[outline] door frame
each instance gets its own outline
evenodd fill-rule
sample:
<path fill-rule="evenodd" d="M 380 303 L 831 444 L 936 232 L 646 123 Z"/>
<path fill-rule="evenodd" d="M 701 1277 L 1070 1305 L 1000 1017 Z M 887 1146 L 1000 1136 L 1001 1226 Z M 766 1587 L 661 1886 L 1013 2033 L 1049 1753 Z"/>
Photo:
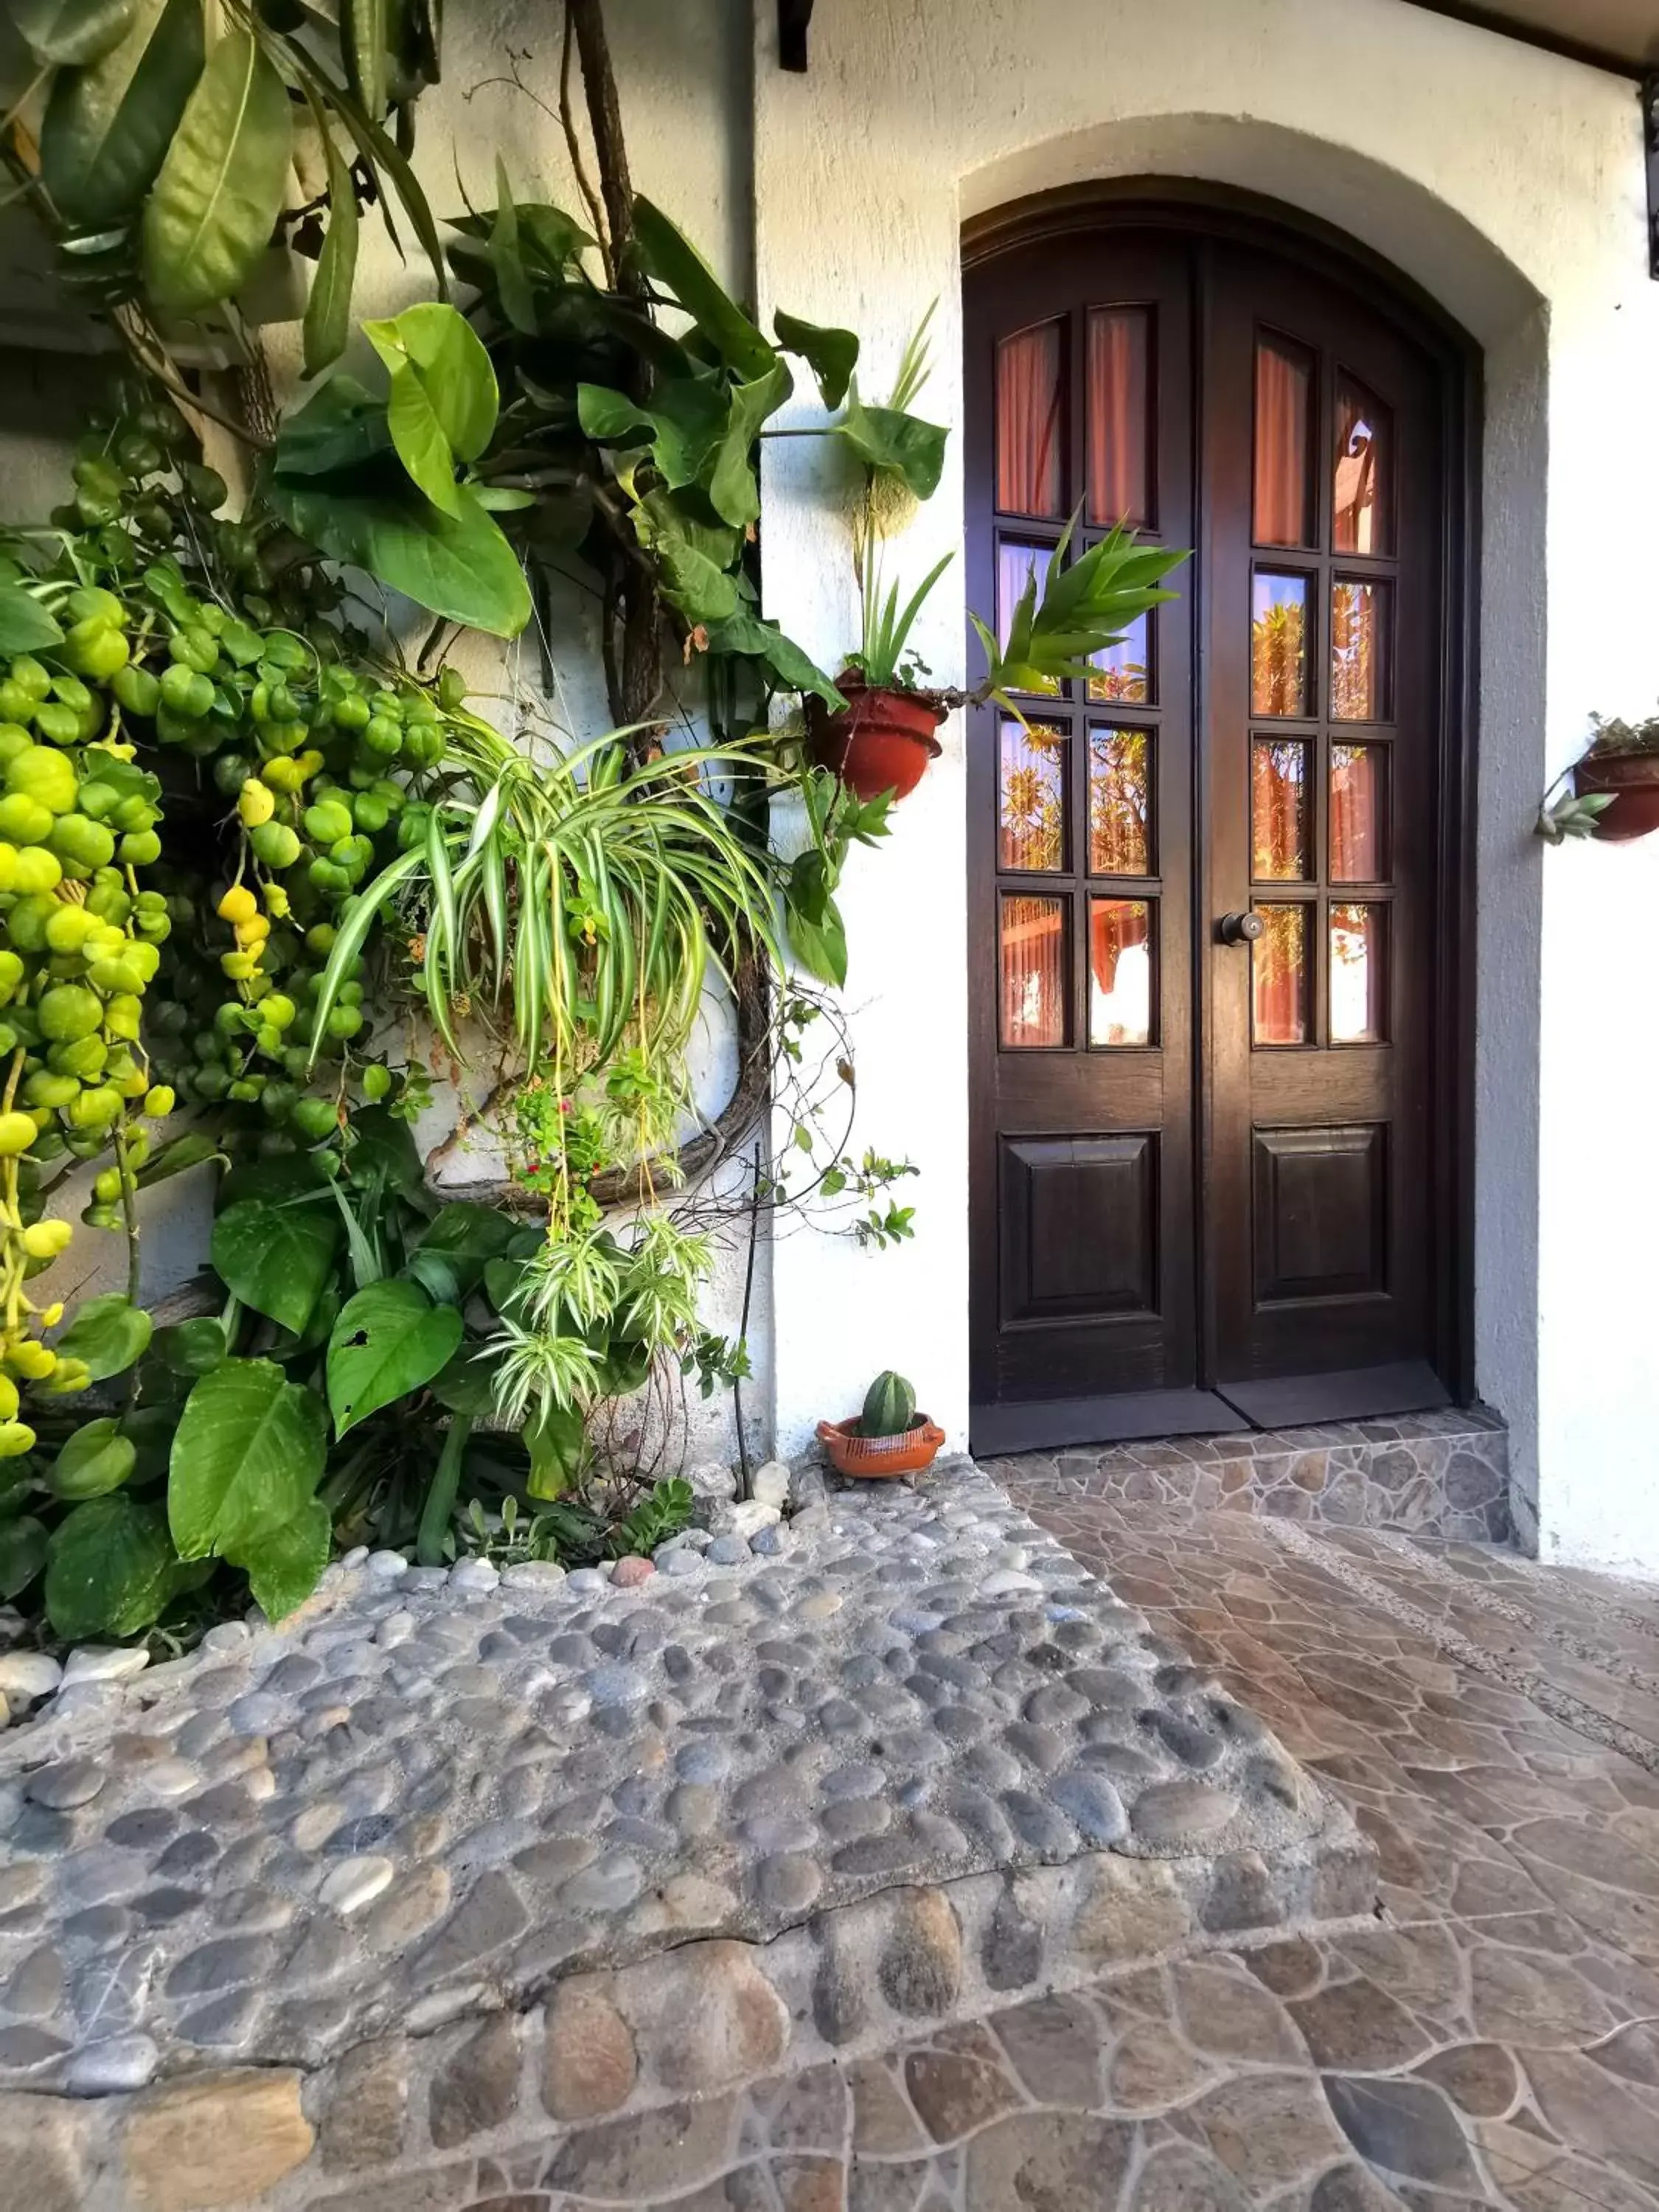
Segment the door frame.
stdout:
<path fill-rule="evenodd" d="M 1099 180 L 1024 198 L 968 221 L 962 232 L 963 275 L 1006 252 L 1073 237 L 1099 237 L 1115 229 L 1158 230 L 1285 254 L 1323 282 L 1352 294 L 1425 354 L 1438 370 L 1445 481 L 1442 520 L 1442 644 L 1437 687 L 1443 737 L 1436 799 L 1437 846 L 1432 933 L 1437 948 L 1430 1024 L 1436 1111 L 1430 1146 L 1432 1221 L 1430 1260 L 1432 1365 L 1456 1403 L 1474 1401 L 1476 875 L 1476 805 L 1480 696 L 1479 643 L 1483 357 L 1480 347 L 1419 284 L 1360 242 L 1295 206 L 1237 187 L 1176 177 L 1129 177 Z M 1194 668 L 1194 732 L 1206 725 L 1208 672 L 1201 653 Z M 1192 1064 L 1196 1110 L 1206 1043 L 1195 993 Z M 970 976 L 977 885 L 969 884 L 963 947 Z M 963 453 L 967 469 L 990 466 L 988 454 Z M 1204 1224 L 1199 1220 L 1196 1255 L 1202 1274 Z M 1195 1112 L 1194 1127 L 1200 1146 L 1207 1135 Z"/>

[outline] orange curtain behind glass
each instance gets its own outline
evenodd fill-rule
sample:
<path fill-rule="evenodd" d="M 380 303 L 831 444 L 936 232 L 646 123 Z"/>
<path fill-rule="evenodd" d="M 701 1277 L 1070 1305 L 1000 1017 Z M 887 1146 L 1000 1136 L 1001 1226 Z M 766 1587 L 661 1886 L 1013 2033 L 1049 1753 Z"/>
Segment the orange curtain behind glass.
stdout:
<path fill-rule="evenodd" d="M 1148 318 L 1145 309 L 1092 310 L 1088 322 L 1088 468 L 1089 520 L 1093 523 L 1143 523 L 1149 518 L 1147 471 L 1148 391 L 1147 385 Z"/>
<path fill-rule="evenodd" d="M 1060 325 L 1052 321 L 1002 341 L 998 346 L 996 386 L 997 507 L 1000 512 L 1046 516 L 1059 514 L 1061 504 L 1060 432 Z"/>
<path fill-rule="evenodd" d="M 1264 339 L 1257 344 L 1255 428 L 1254 538 L 1261 544 L 1298 546 L 1308 543 L 1310 368 L 1307 360 Z"/>

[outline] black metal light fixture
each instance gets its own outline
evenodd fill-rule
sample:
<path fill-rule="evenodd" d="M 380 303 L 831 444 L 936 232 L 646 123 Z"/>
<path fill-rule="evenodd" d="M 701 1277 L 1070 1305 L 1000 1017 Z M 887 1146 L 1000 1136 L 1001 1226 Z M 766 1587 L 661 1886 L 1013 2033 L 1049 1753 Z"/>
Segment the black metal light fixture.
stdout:
<path fill-rule="evenodd" d="M 808 66 L 808 29 L 812 13 L 813 0 L 778 0 L 778 56 L 780 67 L 789 71 L 805 74 Z"/>

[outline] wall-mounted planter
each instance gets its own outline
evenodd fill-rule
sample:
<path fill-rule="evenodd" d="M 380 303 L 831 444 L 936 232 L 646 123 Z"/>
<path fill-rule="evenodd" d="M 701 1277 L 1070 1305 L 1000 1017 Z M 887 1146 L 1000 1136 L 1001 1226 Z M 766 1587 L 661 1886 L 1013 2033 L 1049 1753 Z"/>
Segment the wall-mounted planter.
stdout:
<path fill-rule="evenodd" d="M 817 1432 L 836 1470 L 844 1475 L 868 1479 L 895 1477 L 921 1471 L 931 1464 L 945 1439 L 945 1432 L 926 1416 L 918 1416 L 908 1429 L 896 1435 L 866 1437 L 860 1434 L 858 1418 L 839 1423 L 819 1421 Z"/>
<path fill-rule="evenodd" d="M 900 800 L 914 790 L 929 764 L 943 750 L 934 734 L 948 710 L 930 695 L 914 691 L 868 688 L 850 672 L 836 680 L 849 705 L 831 714 L 816 697 L 807 702 L 808 746 L 814 763 L 831 769 L 859 799 L 867 801 L 891 790 Z"/>
<path fill-rule="evenodd" d="M 1659 752 L 1610 753 L 1589 755 L 1577 764 L 1574 774 L 1576 796 L 1608 795 L 1613 802 L 1597 816 L 1594 833 L 1598 839 L 1625 842 L 1659 830 Z"/>

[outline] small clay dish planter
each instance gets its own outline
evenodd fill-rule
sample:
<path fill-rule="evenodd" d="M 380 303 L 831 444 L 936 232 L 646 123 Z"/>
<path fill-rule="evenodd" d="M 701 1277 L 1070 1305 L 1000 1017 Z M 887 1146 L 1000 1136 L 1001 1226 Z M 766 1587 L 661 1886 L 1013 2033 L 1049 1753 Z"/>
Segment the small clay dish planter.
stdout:
<path fill-rule="evenodd" d="M 836 684 L 849 704 L 832 713 L 816 697 L 807 701 L 808 743 L 813 762 L 831 770 L 860 800 L 869 801 L 890 790 L 899 800 L 914 790 L 928 765 L 943 750 L 934 732 L 949 710 L 934 695 L 915 690 L 867 687 L 854 672 L 839 676 Z"/>
<path fill-rule="evenodd" d="M 858 1417 L 838 1423 L 820 1420 L 817 1431 L 836 1471 L 846 1476 L 866 1479 L 886 1479 L 919 1472 L 930 1466 L 945 1439 L 945 1432 L 926 1416 L 918 1416 L 906 1431 L 889 1437 L 863 1437 Z"/>
<path fill-rule="evenodd" d="M 1576 795 L 1609 794 L 1613 803 L 1597 816 L 1594 832 L 1596 838 L 1620 842 L 1644 836 L 1659 828 L 1659 751 L 1612 752 L 1588 754 L 1573 769 Z"/>

